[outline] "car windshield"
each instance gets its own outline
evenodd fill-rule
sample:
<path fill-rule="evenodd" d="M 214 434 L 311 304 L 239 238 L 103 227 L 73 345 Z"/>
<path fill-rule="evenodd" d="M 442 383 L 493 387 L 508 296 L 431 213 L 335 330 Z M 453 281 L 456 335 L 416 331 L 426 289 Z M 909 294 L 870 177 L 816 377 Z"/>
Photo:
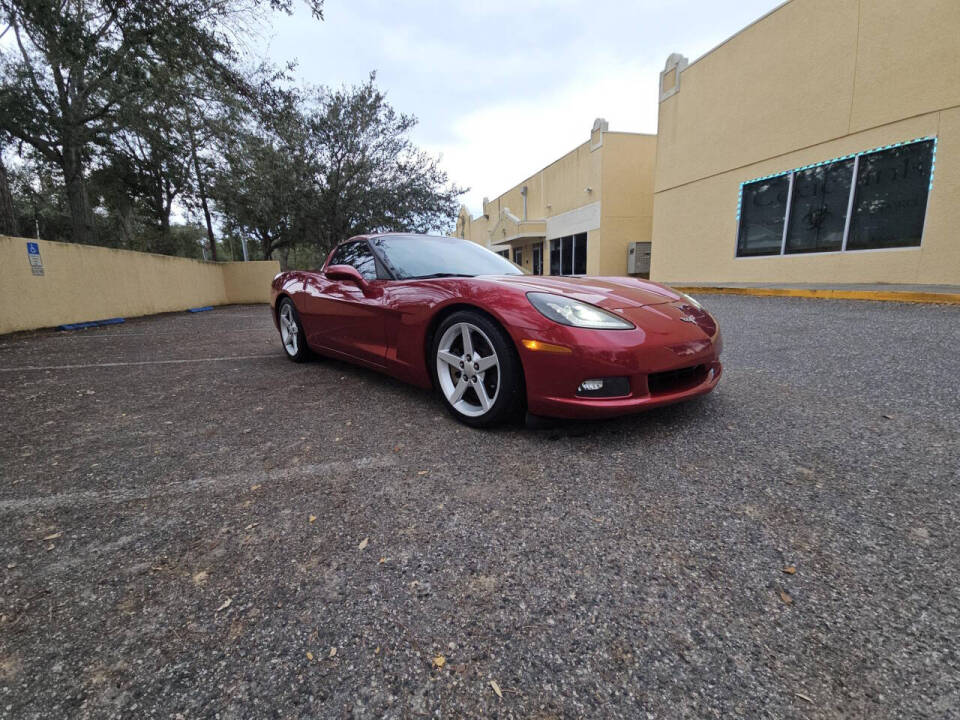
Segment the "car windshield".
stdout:
<path fill-rule="evenodd" d="M 384 236 L 371 239 L 377 248 L 397 279 L 491 275 L 521 275 L 525 272 L 505 258 L 490 251 L 475 243 L 462 239 L 437 236 Z"/>

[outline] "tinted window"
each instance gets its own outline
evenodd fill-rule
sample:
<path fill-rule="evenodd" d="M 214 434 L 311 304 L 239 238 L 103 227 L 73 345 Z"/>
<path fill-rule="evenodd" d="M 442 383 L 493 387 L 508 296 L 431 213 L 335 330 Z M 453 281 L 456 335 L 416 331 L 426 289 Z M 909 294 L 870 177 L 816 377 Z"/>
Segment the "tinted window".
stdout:
<path fill-rule="evenodd" d="M 354 242 L 339 246 L 331 258 L 329 265 L 350 265 L 357 269 L 365 280 L 377 279 L 377 273 L 375 259 L 366 242 Z"/>
<path fill-rule="evenodd" d="M 466 276 L 489 275 L 518 275 L 524 272 L 507 260 L 475 243 L 463 239 L 435 236 L 384 236 L 371 240 L 398 279 L 448 275 Z"/>
<path fill-rule="evenodd" d="M 572 272 L 578 275 L 586 274 L 587 240 L 587 233 L 582 233 L 574 236 L 574 248 Z"/>
<path fill-rule="evenodd" d="M 842 249 L 854 160 L 849 159 L 808 169 L 795 173 L 785 249 L 787 253 L 838 251 Z"/>
<path fill-rule="evenodd" d="M 744 256 L 779 254 L 781 249 L 789 185 L 789 174 L 745 184 L 742 189 L 741 210 L 737 255 Z"/>
<path fill-rule="evenodd" d="M 572 274 L 573 261 L 574 239 L 572 236 L 562 238 L 562 248 L 561 252 L 562 260 L 562 274 L 567 275 Z"/>
<path fill-rule="evenodd" d="M 581 233 L 573 236 L 567 236 L 551 240 L 550 267 L 551 275 L 557 275 L 586 274 L 587 242 L 587 233 Z"/>
<path fill-rule="evenodd" d="M 928 140 L 870 153 L 860 156 L 855 190 L 853 214 L 847 245 L 849 250 L 920 246 L 930 182 L 933 147 L 933 140 Z"/>

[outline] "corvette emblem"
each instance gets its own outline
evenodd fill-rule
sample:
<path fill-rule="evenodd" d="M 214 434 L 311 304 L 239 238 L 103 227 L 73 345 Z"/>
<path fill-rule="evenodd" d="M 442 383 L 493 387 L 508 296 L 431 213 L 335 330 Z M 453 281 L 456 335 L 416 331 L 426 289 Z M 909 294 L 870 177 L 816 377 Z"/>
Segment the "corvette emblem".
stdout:
<path fill-rule="evenodd" d="M 679 319 L 684 322 L 694 323 L 696 322 L 696 318 L 694 316 L 690 315 L 681 315 Z"/>

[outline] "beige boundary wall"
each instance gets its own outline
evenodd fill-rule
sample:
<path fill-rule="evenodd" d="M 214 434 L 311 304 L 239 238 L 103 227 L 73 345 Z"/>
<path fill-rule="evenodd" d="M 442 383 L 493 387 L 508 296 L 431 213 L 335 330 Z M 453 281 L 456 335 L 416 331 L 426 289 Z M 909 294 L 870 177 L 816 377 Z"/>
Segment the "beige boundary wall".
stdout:
<path fill-rule="evenodd" d="M 953 0 L 790 0 L 696 61 L 662 78 L 653 221 L 652 278 L 680 284 L 740 282 L 960 284 L 960 57 L 960 2 Z M 937 137 L 936 163 L 920 248 L 736 258 L 737 214 L 740 183 L 814 163 L 924 137 Z"/>
<path fill-rule="evenodd" d="M 184 310 L 188 308 L 239 303 L 264 303 L 269 301 L 270 282 L 280 269 L 277 261 L 211 263 L 182 258 L 92 246 L 0 236 L 0 334 L 65 324 Z M 37 242 L 45 274 L 39 276 L 32 273 L 27 250 L 27 242 Z"/>

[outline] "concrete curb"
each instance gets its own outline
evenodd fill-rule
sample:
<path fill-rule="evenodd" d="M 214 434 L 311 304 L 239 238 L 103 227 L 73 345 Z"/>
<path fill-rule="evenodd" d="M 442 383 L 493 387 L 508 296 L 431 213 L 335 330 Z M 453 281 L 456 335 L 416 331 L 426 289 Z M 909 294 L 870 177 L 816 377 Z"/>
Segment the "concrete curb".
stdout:
<path fill-rule="evenodd" d="M 692 294 L 721 294 L 763 296 L 794 297 L 826 299 L 898 302 L 938 304 L 960 304 L 960 293 L 949 293 L 914 291 L 887 291 L 827 289 L 726 287 L 672 285 L 675 289 Z"/>

